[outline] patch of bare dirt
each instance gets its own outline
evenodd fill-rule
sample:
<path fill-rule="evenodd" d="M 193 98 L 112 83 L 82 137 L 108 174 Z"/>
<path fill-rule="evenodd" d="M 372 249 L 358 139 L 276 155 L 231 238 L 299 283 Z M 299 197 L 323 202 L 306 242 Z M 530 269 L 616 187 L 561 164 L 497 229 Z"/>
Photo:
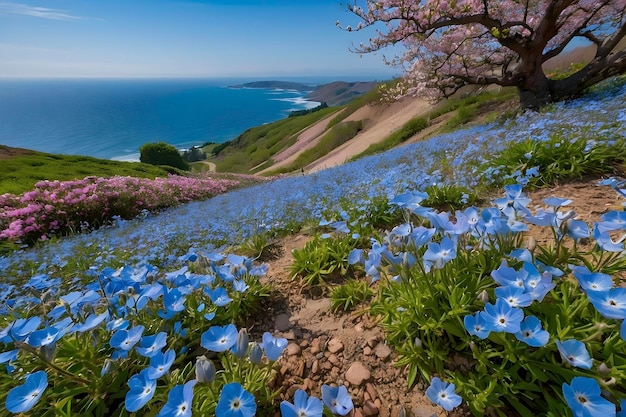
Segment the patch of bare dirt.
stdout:
<path fill-rule="evenodd" d="M 22 155 L 29 155 L 35 153 L 29 149 L 16 148 L 0 145 L 0 160 L 4 160 L 13 158 Z"/>

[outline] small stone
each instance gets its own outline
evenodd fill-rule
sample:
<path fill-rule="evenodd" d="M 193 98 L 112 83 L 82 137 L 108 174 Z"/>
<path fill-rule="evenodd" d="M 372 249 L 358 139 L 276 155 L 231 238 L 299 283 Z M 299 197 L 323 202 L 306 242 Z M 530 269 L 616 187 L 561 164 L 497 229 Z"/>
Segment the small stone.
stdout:
<path fill-rule="evenodd" d="M 423 406 L 417 406 L 417 407 L 413 409 L 413 415 L 416 417 L 437 417 L 437 413 L 433 411 L 433 409 L 429 407 Z"/>
<path fill-rule="evenodd" d="M 304 366 L 305 366 L 304 362 L 300 361 L 299 361 L 295 367 L 293 371 L 293 375 L 298 377 L 301 378 L 303 377 L 304 373 Z"/>
<path fill-rule="evenodd" d="M 311 368 L 311 373 L 313 374 L 317 374 L 319 370 L 319 360 L 315 360 L 312 365 Z"/>
<path fill-rule="evenodd" d="M 363 349 L 363 354 L 367 356 L 368 356 L 372 353 L 372 349 L 368 346 L 365 346 Z"/>
<path fill-rule="evenodd" d="M 335 354 L 331 354 L 328 358 L 328 361 L 334 365 L 338 365 L 342 362 L 341 361 Z"/>
<path fill-rule="evenodd" d="M 369 400 L 367 400 L 363 406 L 362 410 L 363 414 L 364 417 L 371 417 L 378 416 L 379 412 L 378 408 L 373 401 Z"/>
<path fill-rule="evenodd" d="M 367 345 L 371 348 L 373 348 L 378 344 L 378 340 L 377 337 L 373 336 L 374 337 L 370 337 L 367 341 Z"/>
<path fill-rule="evenodd" d="M 318 338 L 315 338 L 311 343 L 311 345 L 310 350 L 311 354 L 315 355 L 321 351 L 320 346 L 320 342 Z"/>
<path fill-rule="evenodd" d="M 282 332 L 282 331 L 286 331 L 290 329 L 291 328 L 290 317 L 287 313 L 283 313 L 276 316 L 275 321 L 275 329 Z"/>
<path fill-rule="evenodd" d="M 301 354 L 301 350 L 300 346 L 294 343 L 289 343 L 286 350 L 287 356 L 294 356 L 299 355 Z"/>
<path fill-rule="evenodd" d="M 391 355 L 392 351 L 387 345 L 383 344 L 378 344 L 374 350 L 375 355 L 380 359 L 384 361 L 387 361 Z"/>
<path fill-rule="evenodd" d="M 342 351 L 343 351 L 344 347 L 342 343 L 339 339 L 334 338 L 329 341 L 329 342 L 327 347 L 328 351 L 334 354 L 338 353 Z"/>
<path fill-rule="evenodd" d="M 372 400 L 376 400 L 378 397 L 378 393 L 376 389 L 373 384 L 369 383 L 367 383 L 365 389 L 366 387 L 366 390 Z"/>
<path fill-rule="evenodd" d="M 349 368 L 345 375 L 345 379 L 352 385 L 360 386 L 364 382 L 370 379 L 371 375 L 370 371 L 363 364 L 359 362 L 354 362 Z"/>

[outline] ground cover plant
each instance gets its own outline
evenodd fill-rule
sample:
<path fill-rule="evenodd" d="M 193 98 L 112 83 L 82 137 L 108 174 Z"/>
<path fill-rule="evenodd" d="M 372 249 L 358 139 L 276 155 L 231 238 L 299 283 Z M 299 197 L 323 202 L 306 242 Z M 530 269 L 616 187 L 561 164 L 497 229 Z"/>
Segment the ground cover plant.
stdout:
<path fill-rule="evenodd" d="M 155 212 L 190 201 L 206 199 L 239 185 L 238 181 L 196 177 L 170 176 L 163 178 L 150 179 L 116 176 L 109 178 L 102 178 L 91 176 L 81 180 L 67 181 L 41 181 L 35 184 L 35 189 L 19 195 L 9 194 L 0 195 L 0 242 L 7 244 L 28 244 L 72 233 L 90 231 L 110 223 L 114 219 L 133 219 L 141 213 Z"/>
<path fill-rule="evenodd" d="M 525 196 L 522 184 L 546 174 L 542 167 L 519 172 L 483 171 L 485 164 L 507 148 L 530 138 L 549 147 L 554 135 L 576 141 L 594 131 L 593 142 L 612 144 L 626 137 L 626 86 L 618 82 L 606 85 L 577 100 L 552 106 L 543 112 L 528 112 L 504 122 L 468 128 L 310 175 L 285 178 L 192 202 L 134 220 L 117 219 L 111 227 L 18 250 L 0 258 L 1 377 L 3 416 L 17 411 L 40 415 L 170 415 L 177 409 L 180 415 L 266 415 L 279 408 L 283 416 L 297 415 L 297 410 L 307 408 L 309 415 L 348 415 L 355 407 L 344 386 L 326 380 L 318 396 L 298 390 L 281 404 L 270 382 L 286 342 L 270 334 L 254 334 L 252 325 L 256 307 L 273 292 L 258 280 L 265 266 L 230 250 L 256 234 L 286 232 L 313 224 L 320 228 L 320 242 L 349 241 L 348 265 L 376 291 L 369 310 L 386 330 L 388 340 L 409 367 L 410 381 L 422 380 L 429 386 L 426 395 L 446 410 L 464 406 L 476 415 L 624 415 L 626 359 L 624 295 L 619 279 L 623 267 L 623 211 L 609 211 L 597 224 L 581 224 L 567 211 L 568 200 L 554 197 L 535 209 Z M 513 180 L 491 207 L 455 207 L 455 213 L 425 207 L 427 186 L 456 185 L 447 195 L 457 195 L 460 186 L 472 190 L 505 177 Z M 556 243 L 551 247 L 522 242 L 522 232 L 531 225 L 553 231 Z M 337 294 L 337 308 L 349 307 L 370 297 L 355 285 Z M 616 180 L 604 182 L 620 195 L 624 184 Z M 519 162 L 499 161 L 505 168 Z"/>

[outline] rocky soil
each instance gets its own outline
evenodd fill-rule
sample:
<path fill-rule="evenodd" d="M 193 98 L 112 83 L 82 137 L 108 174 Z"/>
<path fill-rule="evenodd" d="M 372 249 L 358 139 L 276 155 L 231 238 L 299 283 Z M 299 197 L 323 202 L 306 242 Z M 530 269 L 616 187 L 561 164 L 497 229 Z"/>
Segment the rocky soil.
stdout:
<path fill-rule="evenodd" d="M 447 416 L 459 417 L 471 415 L 463 406 L 449 413 L 431 403 L 424 393 L 427 384 L 420 380 L 412 387 L 407 387 L 406 370 L 396 366 L 397 357 L 392 348 L 385 343 L 385 336 L 373 317 L 369 316 L 365 307 L 349 314 L 335 314 L 330 311 L 330 300 L 319 291 L 315 293 L 290 277 L 291 250 L 304 247 L 311 237 L 303 234 L 288 237 L 281 242 L 280 257 L 269 262 L 269 272 L 266 278 L 280 294 L 268 305 L 260 326 L 252 331 L 271 331 L 277 336 L 288 338 L 289 344 L 279 364 L 279 371 L 274 384 L 276 388 L 282 387 L 281 398 L 292 402 L 294 392 L 299 388 L 306 390 L 308 394 L 321 397 L 321 384 L 346 385 L 355 405 L 352 417 L 397 417 L 403 408 L 408 416 L 420 417 Z M 533 210 L 542 206 L 542 199 L 551 196 L 570 198 L 574 202 L 567 208 L 575 210 L 579 218 L 591 225 L 609 210 L 622 208 L 621 201 L 611 188 L 595 186 L 594 182 L 576 182 L 534 192 L 529 195 L 533 200 L 529 208 Z M 550 244 L 551 234 L 544 230 L 532 229 L 530 233 L 536 241 L 544 245 Z"/>

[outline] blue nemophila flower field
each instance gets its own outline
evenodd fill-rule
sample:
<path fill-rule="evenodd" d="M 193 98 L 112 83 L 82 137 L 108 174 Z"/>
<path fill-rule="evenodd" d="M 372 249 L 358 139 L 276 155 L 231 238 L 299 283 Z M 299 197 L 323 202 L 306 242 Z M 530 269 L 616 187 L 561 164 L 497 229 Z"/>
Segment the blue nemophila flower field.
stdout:
<path fill-rule="evenodd" d="M 313 224 L 320 231 L 316 250 L 341 247 L 341 259 L 332 259 L 337 269 L 378 289 L 368 312 L 379 320 L 411 386 L 421 377 L 434 404 L 450 410 L 461 405 L 476 415 L 591 415 L 624 413 L 623 402 L 626 398 L 626 300 L 620 274 L 626 267 L 623 245 L 626 223 L 623 209 L 607 211 L 598 223 L 587 224 L 568 208 L 576 196 L 557 196 L 542 202 L 531 201 L 525 189 L 548 181 L 552 172 L 565 171 L 560 151 L 582 141 L 588 155 L 626 141 L 626 85 L 604 86 L 582 98 L 497 123 L 473 127 L 309 175 L 280 179 L 129 221 L 120 220 L 106 228 L 25 248 L 0 259 L 3 278 L 0 288 L 0 385 L 7 414 L 22 412 L 44 415 L 227 415 L 240 416 L 265 415 L 282 408 L 284 415 L 349 414 L 356 406 L 345 386 L 329 380 L 314 393 L 299 390 L 293 400 L 271 385 L 288 340 L 268 332 L 254 336 L 245 329 L 273 289 L 259 280 L 268 267 L 238 252 L 243 241 L 257 235 L 277 236 Z M 434 185 L 461 185 L 470 190 L 494 183 L 504 186 L 502 195 L 488 207 L 466 207 L 467 194 L 458 201 L 460 209 L 440 210 L 424 204 L 431 197 L 423 190 Z M 546 228 L 554 238 L 549 244 L 533 244 L 525 239 L 534 228 Z M 494 158 L 531 140 L 532 146 L 510 164 Z M 622 196 L 622 182 L 604 182 Z M 560 162 L 555 165 L 545 164 L 545 154 Z M 322 286 L 325 275 L 313 270 Z"/>

